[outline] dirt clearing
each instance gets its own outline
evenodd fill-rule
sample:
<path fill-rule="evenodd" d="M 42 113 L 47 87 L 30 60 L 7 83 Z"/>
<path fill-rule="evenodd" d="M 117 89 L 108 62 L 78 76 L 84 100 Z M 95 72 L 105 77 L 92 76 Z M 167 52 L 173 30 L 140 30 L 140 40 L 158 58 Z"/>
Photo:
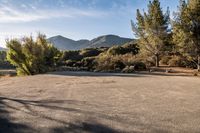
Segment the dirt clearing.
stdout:
<path fill-rule="evenodd" d="M 20 77 L 0 78 L 0 132 L 10 133 L 15 132 L 19 133 L 23 132 L 60 133 L 75 133 L 79 132 L 84 133 L 124 133 L 128 132 L 133 133 L 187 133 L 196 133 L 200 132 L 200 80 L 198 77 L 178 76 L 171 76 L 139 74 L 103 74 L 79 72 L 58 72 L 56 73 L 25 77 Z"/>

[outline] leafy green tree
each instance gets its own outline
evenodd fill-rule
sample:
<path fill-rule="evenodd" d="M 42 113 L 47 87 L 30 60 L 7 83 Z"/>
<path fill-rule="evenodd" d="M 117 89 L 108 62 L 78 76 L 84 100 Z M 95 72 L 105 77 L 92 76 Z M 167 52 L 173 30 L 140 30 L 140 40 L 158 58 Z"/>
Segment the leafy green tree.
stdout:
<path fill-rule="evenodd" d="M 137 38 L 139 38 L 138 44 L 139 42 L 141 49 L 141 51 L 149 55 L 151 55 L 155 57 L 156 59 L 156 63 L 155 63 L 158 68 L 159 64 L 159 58 L 163 51 L 164 45 L 165 47 L 165 42 L 168 36 L 169 16 L 169 9 L 165 14 L 162 10 L 159 0 L 152 0 L 154 1 L 150 1 L 148 5 L 148 11 L 141 14 L 141 13 L 139 9 L 137 11 L 137 21 L 135 25 L 132 20 L 132 28 Z"/>
<path fill-rule="evenodd" d="M 55 67 L 57 62 L 60 55 L 60 54 L 59 50 L 58 50 L 50 44 L 48 42 L 46 39 L 45 35 L 39 34 L 38 35 L 35 42 L 33 38 L 34 37 L 25 37 L 19 40 L 20 39 L 16 39 L 8 40 L 7 43 L 8 52 L 7 53 L 7 60 L 12 64 L 15 66 L 16 66 L 18 75 L 32 75 L 42 73 L 44 73 L 51 70 L 54 66 Z"/>
<path fill-rule="evenodd" d="M 182 55 L 186 57 L 197 65 L 198 71 L 200 70 L 200 1 L 198 0 L 190 0 L 187 2 L 184 0 L 180 0 L 180 5 L 178 11 L 175 16 L 175 19 L 173 23 L 173 40 L 177 47 L 177 48 Z"/>

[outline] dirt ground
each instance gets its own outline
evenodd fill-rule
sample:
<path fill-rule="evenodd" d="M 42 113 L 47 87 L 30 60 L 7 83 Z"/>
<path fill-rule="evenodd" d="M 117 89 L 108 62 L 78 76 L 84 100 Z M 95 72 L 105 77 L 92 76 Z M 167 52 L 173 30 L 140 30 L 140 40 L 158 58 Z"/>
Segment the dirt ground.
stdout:
<path fill-rule="evenodd" d="M 199 77 L 167 75 L 133 74 L 103 74 L 80 72 L 58 72 L 49 74 L 25 77 L 10 77 L 0 78 L 0 133 L 24 133 L 22 132 L 33 133 L 37 132 L 46 133 L 130 133 L 200 133 L 200 79 Z"/>

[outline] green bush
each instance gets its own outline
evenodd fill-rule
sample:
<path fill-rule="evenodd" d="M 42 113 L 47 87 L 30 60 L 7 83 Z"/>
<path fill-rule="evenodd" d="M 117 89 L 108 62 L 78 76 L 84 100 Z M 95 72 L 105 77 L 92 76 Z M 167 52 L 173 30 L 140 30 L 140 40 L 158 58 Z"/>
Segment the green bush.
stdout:
<path fill-rule="evenodd" d="M 134 73 L 135 71 L 135 70 L 134 66 L 127 66 L 121 71 L 124 73 Z"/>
<path fill-rule="evenodd" d="M 145 64 L 142 62 L 136 62 L 132 63 L 132 64 L 133 65 L 127 66 L 121 71 L 124 73 L 132 73 L 136 71 L 145 71 L 147 69 Z"/>
<path fill-rule="evenodd" d="M 184 63 L 184 59 L 178 56 L 174 56 L 176 57 L 172 57 L 172 59 L 170 59 L 168 63 L 170 64 L 168 65 L 174 67 L 172 66 L 176 67 L 174 66 L 180 67 L 184 67 L 185 66 Z"/>
<path fill-rule="evenodd" d="M 94 57 L 87 57 L 83 59 L 82 59 L 81 63 L 82 61 L 82 66 L 85 67 L 87 67 L 89 71 L 90 70 L 91 71 L 95 69 L 96 63 L 97 65 L 96 58 Z"/>
<path fill-rule="evenodd" d="M 135 62 L 135 63 L 134 67 L 136 71 L 143 71 L 147 69 L 146 66 L 146 64 L 142 62 Z"/>
<path fill-rule="evenodd" d="M 96 48 L 87 48 L 89 49 L 84 49 L 80 51 L 80 56 L 81 54 L 84 58 L 87 57 L 91 57 L 98 56 L 102 51 L 100 49 Z"/>
<path fill-rule="evenodd" d="M 14 66 L 9 63 L 6 59 L 6 51 L 0 51 L 0 69 L 11 69 L 16 68 Z"/>
<path fill-rule="evenodd" d="M 18 75 L 32 75 L 36 74 L 43 73 L 53 70 L 57 65 L 57 63 L 60 57 L 60 51 L 59 51 L 54 47 L 48 43 L 47 39 L 46 41 L 46 36 L 41 34 L 38 34 L 38 35 L 35 42 L 32 37 L 26 37 L 22 39 L 18 40 L 19 39 L 14 39 L 7 41 L 7 46 L 8 50 L 7 55 L 7 59 L 12 65 L 16 66 Z"/>
<path fill-rule="evenodd" d="M 125 65 L 119 58 L 115 58 L 114 56 L 107 55 L 103 55 L 101 56 L 96 59 L 97 63 L 96 70 L 99 71 L 114 71 L 112 72 L 117 71 L 121 71 L 125 66 Z"/>
<path fill-rule="evenodd" d="M 139 49 L 140 50 L 138 45 L 134 43 L 130 43 L 126 44 L 122 46 L 124 49 L 125 53 L 129 53 L 135 55 L 139 53 Z"/>
<path fill-rule="evenodd" d="M 77 61 L 68 60 L 64 62 L 63 65 L 70 67 L 73 67 L 76 62 Z"/>
<path fill-rule="evenodd" d="M 123 47 L 119 46 L 114 46 L 110 48 L 109 48 L 107 52 L 107 54 L 112 55 L 121 55 L 125 54 L 125 49 Z"/>
<path fill-rule="evenodd" d="M 78 50 L 76 51 L 64 51 L 62 56 L 62 60 L 65 61 L 67 60 L 80 61 L 84 58 L 82 57 L 84 56 L 80 55 L 80 51 Z"/>
<path fill-rule="evenodd" d="M 169 61 L 173 58 L 170 56 L 165 56 L 161 58 L 160 63 L 161 64 L 165 65 L 169 65 Z"/>
<path fill-rule="evenodd" d="M 107 54 L 112 55 L 120 55 L 131 54 L 135 55 L 139 53 L 139 49 L 137 45 L 135 44 L 126 44 L 122 46 L 114 46 L 108 49 Z"/>

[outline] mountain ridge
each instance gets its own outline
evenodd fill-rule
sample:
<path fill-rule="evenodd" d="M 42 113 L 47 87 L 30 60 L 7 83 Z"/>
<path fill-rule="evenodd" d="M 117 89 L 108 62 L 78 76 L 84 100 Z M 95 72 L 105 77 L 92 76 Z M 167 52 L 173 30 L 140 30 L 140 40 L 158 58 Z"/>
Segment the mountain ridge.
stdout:
<path fill-rule="evenodd" d="M 0 47 L 0 51 L 6 51 L 6 48 Z"/>
<path fill-rule="evenodd" d="M 55 36 L 51 37 L 47 40 L 51 43 L 56 47 L 61 50 L 77 50 L 85 48 L 89 48 L 104 47 L 111 47 L 115 45 L 121 45 L 125 43 L 133 41 L 135 39 L 121 37 L 116 35 L 106 35 L 100 36 L 91 40 L 84 39 L 78 40 L 74 40 L 64 37 L 60 35 Z"/>

